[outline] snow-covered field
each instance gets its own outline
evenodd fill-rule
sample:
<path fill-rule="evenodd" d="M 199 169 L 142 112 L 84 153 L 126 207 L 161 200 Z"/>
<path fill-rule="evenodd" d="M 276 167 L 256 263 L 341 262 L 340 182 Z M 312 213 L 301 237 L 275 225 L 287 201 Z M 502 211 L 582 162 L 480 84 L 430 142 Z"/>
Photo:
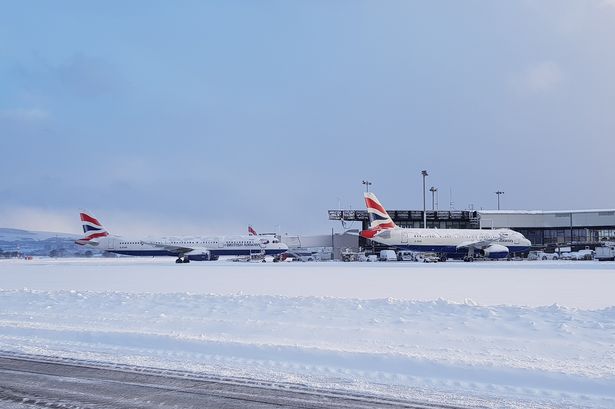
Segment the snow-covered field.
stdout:
<path fill-rule="evenodd" d="M 420 399 L 496 407 L 615 407 L 615 264 L 592 262 L 505 262 L 420 264 L 416 263 L 321 263 L 241 264 L 229 262 L 174 264 L 172 259 L 93 259 L 63 260 L 0 261 L 0 350 L 46 354 L 255 377 Z"/>

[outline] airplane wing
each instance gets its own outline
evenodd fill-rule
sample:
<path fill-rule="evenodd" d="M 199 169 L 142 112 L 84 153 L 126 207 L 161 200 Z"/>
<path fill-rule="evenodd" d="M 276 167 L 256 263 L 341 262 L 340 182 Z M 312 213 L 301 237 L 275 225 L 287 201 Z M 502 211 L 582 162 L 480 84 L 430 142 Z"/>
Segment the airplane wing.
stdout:
<path fill-rule="evenodd" d="M 145 244 L 160 248 L 179 255 L 180 254 L 184 254 L 192 251 L 196 248 L 181 246 L 177 246 L 165 244 L 150 242 L 142 242 Z"/>
<path fill-rule="evenodd" d="M 487 240 L 468 241 L 460 243 L 462 244 L 457 245 L 457 249 L 471 248 L 478 249 L 483 249 L 491 245 L 498 240 L 496 239 L 485 239 Z"/>

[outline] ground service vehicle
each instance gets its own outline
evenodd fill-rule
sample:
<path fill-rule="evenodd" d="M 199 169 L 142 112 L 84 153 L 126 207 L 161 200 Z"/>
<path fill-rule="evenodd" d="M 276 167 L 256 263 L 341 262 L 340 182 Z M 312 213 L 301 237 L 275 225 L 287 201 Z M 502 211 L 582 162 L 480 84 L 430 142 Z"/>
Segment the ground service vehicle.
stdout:
<path fill-rule="evenodd" d="M 596 246 L 594 258 L 600 261 L 615 261 L 615 243 L 610 243 L 597 248 Z"/>
<path fill-rule="evenodd" d="M 382 261 L 397 261 L 397 256 L 394 250 L 382 250 L 380 251 L 379 260 Z"/>
<path fill-rule="evenodd" d="M 542 251 L 530 251 L 527 258 L 529 260 L 558 260 L 559 258 L 558 254 L 554 253 L 546 253 Z"/>
<path fill-rule="evenodd" d="M 400 261 L 413 261 L 415 260 L 414 253 L 416 253 L 412 251 L 402 250 L 397 252 L 397 260 Z"/>
<path fill-rule="evenodd" d="M 417 253 L 415 257 L 415 258 L 417 262 L 431 263 L 435 263 L 441 260 L 436 253 Z"/>

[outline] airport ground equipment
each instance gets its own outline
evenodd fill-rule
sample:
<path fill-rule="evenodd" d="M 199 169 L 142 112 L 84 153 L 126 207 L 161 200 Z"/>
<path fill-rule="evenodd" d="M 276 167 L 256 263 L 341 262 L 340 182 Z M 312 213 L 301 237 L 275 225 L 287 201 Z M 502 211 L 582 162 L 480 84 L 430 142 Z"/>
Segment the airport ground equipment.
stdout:
<path fill-rule="evenodd" d="M 600 261 L 615 261 L 615 243 L 605 243 L 603 246 L 597 247 L 596 246 L 594 258 Z"/>

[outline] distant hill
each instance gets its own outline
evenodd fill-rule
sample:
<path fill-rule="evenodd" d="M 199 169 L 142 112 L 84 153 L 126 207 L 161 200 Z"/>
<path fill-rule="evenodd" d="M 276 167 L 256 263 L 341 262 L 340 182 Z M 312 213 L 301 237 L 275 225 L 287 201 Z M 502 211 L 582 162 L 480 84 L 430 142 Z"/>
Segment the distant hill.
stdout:
<path fill-rule="evenodd" d="M 95 253 L 100 253 L 84 246 L 75 245 L 74 241 L 82 236 L 78 234 L 51 232 L 33 231 L 10 228 L 0 228 L 0 254 L 14 256 L 15 254 L 45 256 L 51 255 L 55 257 L 72 256 L 78 256 L 85 255 L 86 252 Z"/>
<path fill-rule="evenodd" d="M 34 231 L 10 228 L 0 228 L 0 241 L 32 240 L 38 241 L 53 238 L 76 239 L 81 236 L 78 234 L 62 233 L 56 232 Z"/>

